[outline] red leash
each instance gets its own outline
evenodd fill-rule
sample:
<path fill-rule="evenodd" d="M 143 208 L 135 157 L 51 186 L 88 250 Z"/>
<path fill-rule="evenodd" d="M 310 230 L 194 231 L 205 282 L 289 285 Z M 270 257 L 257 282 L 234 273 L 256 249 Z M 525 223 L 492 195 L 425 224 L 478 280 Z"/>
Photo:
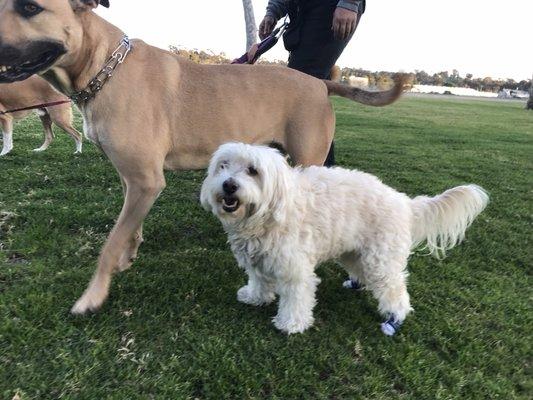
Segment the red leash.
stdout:
<path fill-rule="evenodd" d="M 49 107 L 57 106 L 63 104 L 69 103 L 72 101 L 70 100 L 64 100 L 62 101 L 58 101 L 49 103 L 45 103 L 27 107 L 16 109 L 5 111 L 0 111 L 0 115 L 3 115 L 13 113 L 38 109 L 41 109 Z"/>

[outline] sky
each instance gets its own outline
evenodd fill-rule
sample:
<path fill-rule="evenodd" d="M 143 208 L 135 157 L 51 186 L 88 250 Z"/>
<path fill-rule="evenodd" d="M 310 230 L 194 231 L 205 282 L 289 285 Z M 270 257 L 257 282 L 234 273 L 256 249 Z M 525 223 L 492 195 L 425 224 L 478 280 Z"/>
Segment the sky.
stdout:
<path fill-rule="evenodd" d="M 373 70 L 399 71 L 410 72 L 420 69 L 430 73 L 456 69 L 464 76 L 471 72 L 475 77 L 512 78 L 516 80 L 531 79 L 533 72 L 532 28 L 533 0 L 367 0 L 367 10 L 354 37 L 337 64 L 342 67 L 352 67 Z M 230 58 L 236 58 L 245 52 L 245 33 L 242 0 L 110 0 L 110 9 L 99 7 L 96 12 L 125 31 L 131 38 L 139 38 L 155 46 L 166 48 L 171 45 L 192 49 L 210 50 L 217 53 L 223 52 Z M 280 42 L 275 48 L 265 55 L 266 59 L 287 59 L 287 53 Z M 258 25 L 264 15 L 268 0 L 253 0 Z"/>

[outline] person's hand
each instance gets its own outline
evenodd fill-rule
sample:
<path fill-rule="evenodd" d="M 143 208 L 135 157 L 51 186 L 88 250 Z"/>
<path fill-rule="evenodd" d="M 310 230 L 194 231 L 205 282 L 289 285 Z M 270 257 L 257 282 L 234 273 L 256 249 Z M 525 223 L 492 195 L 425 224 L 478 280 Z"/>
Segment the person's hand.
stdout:
<path fill-rule="evenodd" d="M 266 16 L 265 16 L 261 23 L 259 27 L 259 36 L 261 40 L 262 40 L 269 36 L 273 31 L 276 25 L 277 21 L 274 17 L 268 15 Z"/>
<path fill-rule="evenodd" d="M 358 14 L 355 12 L 341 7 L 337 7 L 334 13 L 332 28 L 334 35 L 335 40 L 345 40 L 349 38 L 355 31 L 357 26 L 357 18 Z"/>

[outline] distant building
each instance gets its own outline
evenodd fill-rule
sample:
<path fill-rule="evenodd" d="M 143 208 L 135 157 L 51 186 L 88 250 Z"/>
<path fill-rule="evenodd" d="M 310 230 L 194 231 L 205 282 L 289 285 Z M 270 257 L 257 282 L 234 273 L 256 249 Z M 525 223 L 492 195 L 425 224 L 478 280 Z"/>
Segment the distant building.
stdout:
<path fill-rule="evenodd" d="M 348 82 L 350 86 L 361 88 L 365 88 L 369 86 L 369 78 L 367 77 L 357 77 L 352 75 L 348 78 Z"/>
<path fill-rule="evenodd" d="M 507 99 L 527 99 L 529 98 L 529 94 L 527 91 L 508 89 L 502 89 L 498 94 L 498 98 Z"/>
<path fill-rule="evenodd" d="M 482 92 L 471 88 L 453 87 L 440 86 L 426 85 L 414 85 L 410 92 L 415 93 L 438 94 L 451 94 L 453 95 L 464 96 L 485 97 L 494 98 L 498 96 L 496 93 L 488 92 Z"/>

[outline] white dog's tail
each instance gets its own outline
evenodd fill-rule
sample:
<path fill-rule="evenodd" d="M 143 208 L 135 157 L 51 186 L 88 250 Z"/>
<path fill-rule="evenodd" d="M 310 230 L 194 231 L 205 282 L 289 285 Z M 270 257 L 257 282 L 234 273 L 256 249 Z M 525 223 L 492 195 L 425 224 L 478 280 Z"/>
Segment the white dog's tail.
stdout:
<path fill-rule="evenodd" d="M 411 205 L 414 216 L 412 231 L 413 241 L 413 248 L 426 241 L 429 253 L 439 258 L 445 255 L 445 252 L 461 242 L 464 238 L 466 230 L 477 216 L 482 212 L 489 202 L 489 197 L 484 189 L 476 185 L 466 185 L 450 189 L 439 195 L 434 197 L 420 196 L 413 199 Z"/>

